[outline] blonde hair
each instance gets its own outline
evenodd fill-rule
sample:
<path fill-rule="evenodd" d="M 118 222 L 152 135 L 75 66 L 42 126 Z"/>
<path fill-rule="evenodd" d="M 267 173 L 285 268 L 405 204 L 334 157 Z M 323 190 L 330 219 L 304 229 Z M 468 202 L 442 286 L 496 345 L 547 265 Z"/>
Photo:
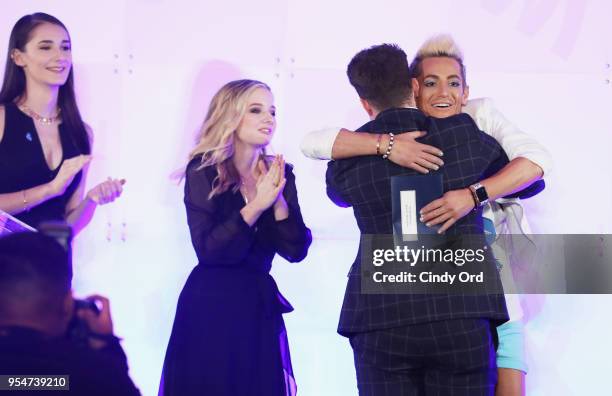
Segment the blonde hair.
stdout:
<path fill-rule="evenodd" d="M 466 72 L 463 60 L 463 52 L 450 34 L 440 34 L 431 37 L 422 44 L 417 53 L 410 66 L 411 74 L 413 78 L 416 78 L 422 74 L 422 61 L 427 58 L 436 57 L 447 57 L 455 59 L 458 63 L 460 67 L 461 75 L 464 85 L 466 85 Z"/>
<path fill-rule="evenodd" d="M 216 166 L 217 176 L 213 181 L 209 199 L 226 191 L 231 187 L 237 192 L 240 185 L 240 177 L 232 160 L 234 152 L 235 133 L 247 110 L 249 96 L 257 89 L 262 88 L 271 91 L 268 85 L 260 81 L 244 79 L 232 81 L 226 84 L 214 95 L 197 139 L 197 144 L 188 156 L 190 161 L 201 154 L 201 165 L 198 170 L 208 166 Z"/>

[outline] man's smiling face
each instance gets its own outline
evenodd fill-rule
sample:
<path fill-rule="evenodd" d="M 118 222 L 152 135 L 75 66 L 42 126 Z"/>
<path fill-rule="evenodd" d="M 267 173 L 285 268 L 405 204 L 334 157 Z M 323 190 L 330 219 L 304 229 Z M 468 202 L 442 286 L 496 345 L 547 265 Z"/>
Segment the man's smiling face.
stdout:
<path fill-rule="evenodd" d="M 419 90 L 415 94 L 418 107 L 425 113 L 430 116 L 438 118 L 443 118 L 459 114 L 463 105 L 467 103 L 469 90 L 464 81 L 461 74 L 461 69 L 458 61 L 450 57 L 430 57 L 424 59 L 421 64 L 422 73 L 418 76 Z"/>

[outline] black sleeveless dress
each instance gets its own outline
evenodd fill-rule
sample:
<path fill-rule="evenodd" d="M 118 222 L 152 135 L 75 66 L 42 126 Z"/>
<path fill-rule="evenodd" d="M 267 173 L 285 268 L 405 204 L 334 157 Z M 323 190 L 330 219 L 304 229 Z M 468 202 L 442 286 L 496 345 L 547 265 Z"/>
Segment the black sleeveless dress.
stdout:
<path fill-rule="evenodd" d="M 0 145 L 0 194 L 17 192 L 44 184 L 54 180 L 62 164 L 52 171 L 47 165 L 41 143 L 32 118 L 23 113 L 14 103 L 5 104 L 5 124 L 4 133 Z M 82 172 L 79 172 L 62 195 L 48 200 L 39 205 L 15 215 L 20 220 L 35 228 L 43 221 L 65 221 L 65 209 L 70 198 L 77 188 L 82 177 Z M 59 131 L 63 154 L 62 161 L 78 156 L 81 152 L 73 141 L 70 132 L 60 123 Z"/>

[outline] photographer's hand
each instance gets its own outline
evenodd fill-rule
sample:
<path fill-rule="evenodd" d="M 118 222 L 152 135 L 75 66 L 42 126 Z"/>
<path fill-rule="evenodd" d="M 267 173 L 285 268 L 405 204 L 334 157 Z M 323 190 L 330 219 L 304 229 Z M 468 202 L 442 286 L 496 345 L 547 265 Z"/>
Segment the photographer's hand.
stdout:
<path fill-rule="evenodd" d="M 98 302 L 101 307 L 100 313 L 98 314 L 89 309 L 82 309 L 77 312 L 77 314 L 87 325 L 92 333 L 102 336 L 106 336 L 113 337 L 113 326 L 110 309 L 110 303 L 107 298 L 99 295 L 94 295 L 87 297 L 87 300 Z M 103 340 L 103 337 L 99 338 L 91 337 L 89 341 L 92 348 L 97 349 L 101 349 L 107 345 L 107 341 Z"/>

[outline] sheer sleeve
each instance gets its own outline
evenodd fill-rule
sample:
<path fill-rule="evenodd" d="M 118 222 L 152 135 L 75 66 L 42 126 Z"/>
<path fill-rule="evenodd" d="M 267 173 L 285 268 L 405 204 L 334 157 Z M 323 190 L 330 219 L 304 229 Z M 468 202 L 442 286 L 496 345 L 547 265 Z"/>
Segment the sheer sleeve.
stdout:
<path fill-rule="evenodd" d="M 275 222 L 275 237 L 274 241 L 277 253 L 290 262 L 298 262 L 303 260 L 306 256 L 309 247 L 312 241 L 311 233 L 304 223 L 299 206 L 295 181 L 295 176 L 292 171 L 292 167 L 287 163 L 285 173 L 287 181 L 283 193 L 288 205 L 289 211 L 289 215 L 287 219 Z"/>
<path fill-rule="evenodd" d="M 184 199 L 192 242 L 201 265 L 230 266 L 239 264 L 247 255 L 254 240 L 254 231 L 244 220 L 238 208 L 228 216 L 223 217 L 219 210 L 222 204 L 221 200 L 228 197 L 223 195 L 208 199 L 216 172 L 210 167 L 197 170 L 200 161 L 194 160 L 187 166 Z"/>

